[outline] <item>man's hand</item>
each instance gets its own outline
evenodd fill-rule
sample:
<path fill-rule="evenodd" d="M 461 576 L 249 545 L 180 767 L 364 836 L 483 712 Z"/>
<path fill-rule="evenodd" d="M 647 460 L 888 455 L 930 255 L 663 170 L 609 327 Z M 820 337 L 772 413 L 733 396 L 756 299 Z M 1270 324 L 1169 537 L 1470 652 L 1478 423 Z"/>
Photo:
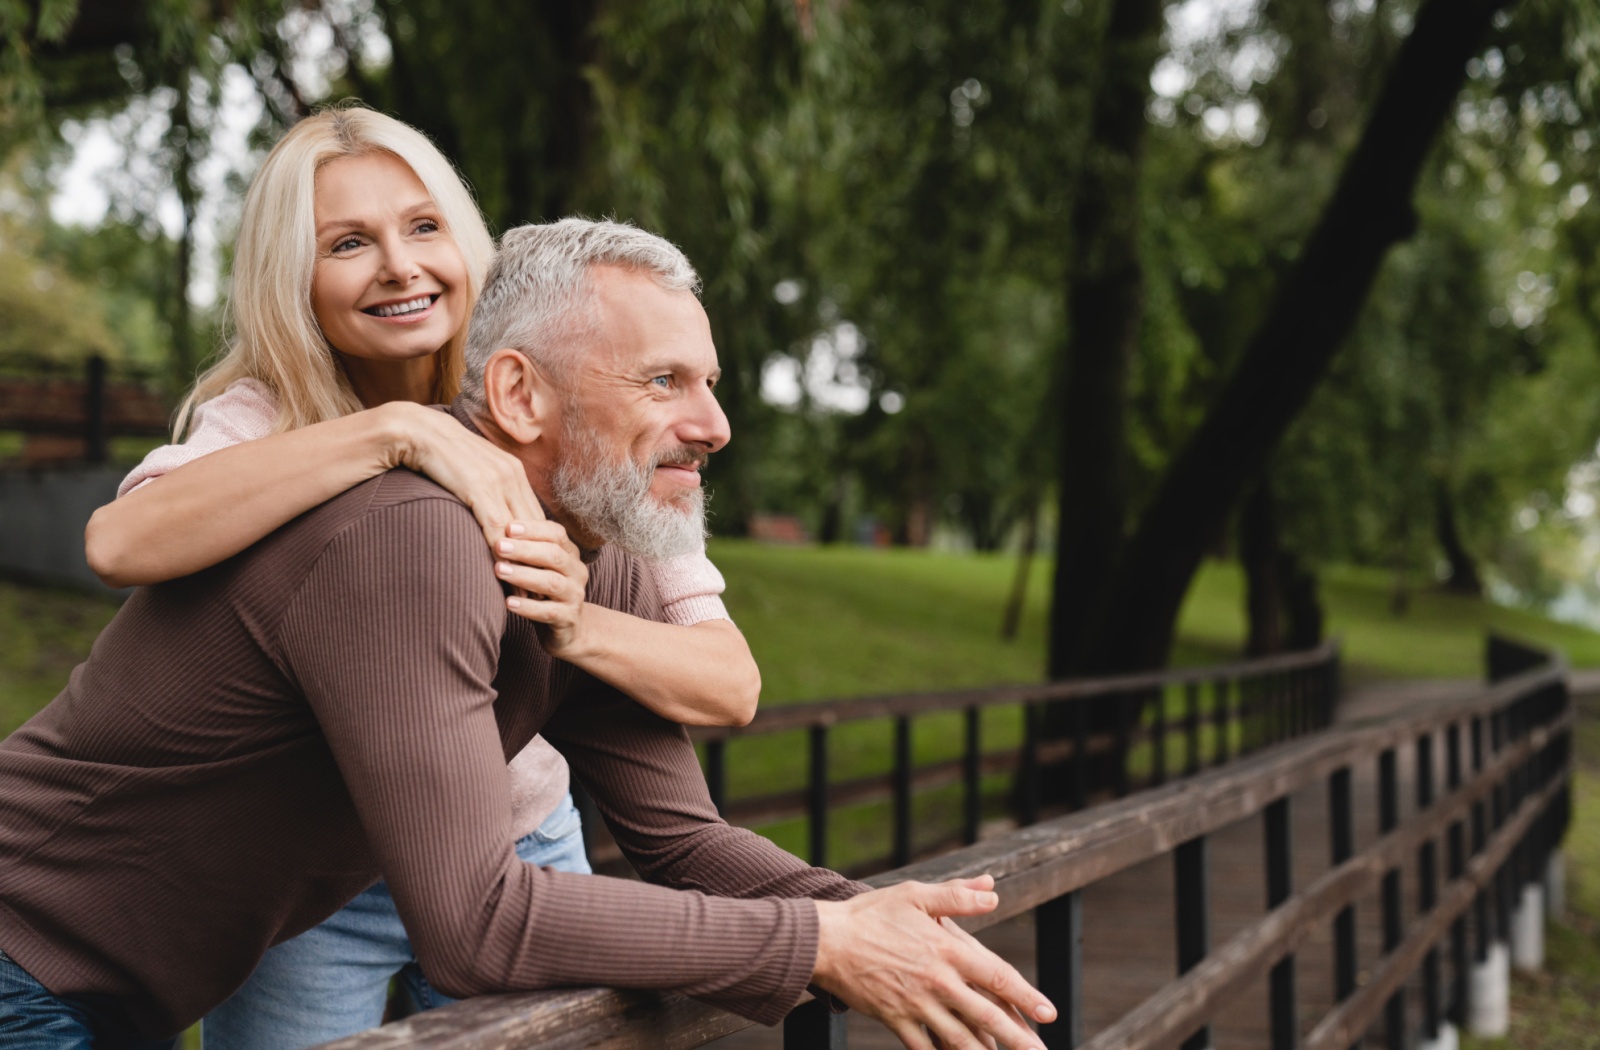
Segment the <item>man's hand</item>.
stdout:
<path fill-rule="evenodd" d="M 507 530 L 511 537 L 495 542 L 496 575 L 522 593 L 507 599 L 507 606 L 513 612 L 540 625 L 539 634 L 548 653 L 571 660 L 581 655 L 575 649 L 582 645 L 588 569 L 564 527 L 547 519 L 525 523 L 512 522 Z"/>
<path fill-rule="evenodd" d="M 862 1012 L 881 1020 L 911 1050 L 934 1050 L 931 1034 L 945 1050 L 977 1050 L 997 1044 L 1013 1050 L 1044 1050 L 1023 1017 L 1049 1023 L 1056 1018 L 1055 1008 L 1012 967 L 957 927 L 941 924 L 945 916 L 986 914 L 999 904 L 991 876 L 933 884 L 907 883 L 866 893 L 844 902 L 816 901 L 820 925 L 814 982 Z"/>

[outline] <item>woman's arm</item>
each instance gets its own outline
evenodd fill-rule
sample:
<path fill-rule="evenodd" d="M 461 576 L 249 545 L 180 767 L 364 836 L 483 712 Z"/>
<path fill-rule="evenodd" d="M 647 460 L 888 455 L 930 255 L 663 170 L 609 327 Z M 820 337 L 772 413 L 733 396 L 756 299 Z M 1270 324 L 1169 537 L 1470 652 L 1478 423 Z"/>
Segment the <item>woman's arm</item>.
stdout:
<path fill-rule="evenodd" d="M 520 463 L 436 410 L 398 401 L 330 421 L 221 448 L 156 478 L 95 512 L 85 532 L 86 553 L 90 567 L 111 587 L 134 586 L 163 581 L 196 572 L 235 555 L 293 518 L 365 480 L 402 464 L 424 472 L 469 504 L 491 543 L 504 535 L 504 526 L 514 519 L 531 520 L 542 516 Z"/>
<path fill-rule="evenodd" d="M 562 526 L 546 521 L 509 526 L 512 538 L 495 543 L 499 577 L 532 597 L 513 596 L 506 601 L 512 611 L 541 625 L 540 635 L 548 651 L 611 685 L 661 716 L 688 725 L 745 725 L 755 715 L 761 684 L 759 671 L 743 635 L 729 619 L 706 620 L 689 626 L 656 622 L 584 601 L 587 570 Z"/>

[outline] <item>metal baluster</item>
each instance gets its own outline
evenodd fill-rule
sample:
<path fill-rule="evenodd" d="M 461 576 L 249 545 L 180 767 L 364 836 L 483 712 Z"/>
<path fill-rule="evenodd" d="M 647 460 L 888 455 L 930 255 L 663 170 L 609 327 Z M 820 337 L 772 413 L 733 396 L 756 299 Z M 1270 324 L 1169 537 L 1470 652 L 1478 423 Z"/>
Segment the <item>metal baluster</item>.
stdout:
<path fill-rule="evenodd" d="M 829 793 L 828 776 L 828 726 L 817 725 L 810 728 L 809 747 L 809 858 L 812 865 L 820 867 L 827 865 L 827 832 Z"/>
<path fill-rule="evenodd" d="M 1166 710 L 1167 696 L 1165 687 L 1158 690 L 1155 700 L 1155 708 L 1151 731 L 1152 763 L 1152 786 L 1160 786 L 1166 782 L 1166 737 L 1167 725 Z"/>
<path fill-rule="evenodd" d="M 1229 757 L 1229 682 L 1223 678 L 1214 683 L 1212 720 L 1215 728 L 1214 755 L 1214 765 L 1224 765 Z M 1241 693 L 1241 718 L 1243 713 Z"/>
<path fill-rule="evenodd" d="M 1397 755 L 1393 748 L 1382 751 L 1379 758 L 1379 800 L 1380 834 L 1387 834 L 1395 829 L 1399 821 L 1399 797 Z M 1384 873 L 1382 886 L 1383 947 L 1386 956 L 1399 946 L 1403 938 L 1400 870 L 1393 868 Z M 1399 989 L 1391 996 L 1385 1005 L 1385 1042 L 1388 1050 L 1405 1050 L 1405 1026 L 1404 989 Z"/>
<path fill-rule="evenodd" d="M 1028 702 L 1023 705 L 1024 719 L 1024 743 L 1021 773 L 1022 779 L 1022 824 L 1029 825 L 1036 823 L 1038 818 L 1040 795 L 1038 752 L 1041 713 L 1038 703 Z M 1081 771 L 1083 767 L 1083 754 L 1075 748 L 1074 759 L 1075 769 Z M 1081 702 L 1075 702 L 1075 706 L 1081 706 Z M 1079 716 L 1075 709 L 1075 717 Z"/>
<path fill-rule="evenodd" d="M 1331 866 L 1338 867 L 1354 855 L 1354 836 L 1352 794 L 1352 775 L 1349 766 L 1334 771 L 1330 776 L 1328 789 L 1331 838 Z M 1334 1003 L 1340 1003 L 1353 994 L 1357 986 L 1357 950 L 1355 906 L 1349 903 L 1337 913 L 1334 922 Z"/>
<path fill-rule="evenodd" d="M 981 785 L 980 708 L 975 706 L 965 709 L 965 746 L 963 768 L 964 794 L 963 803 L 963 839 L 968 846 L 978 840 L 982 811 Z"/>
<path fill-rule="evenodd" d="M 912 748 L 910 716 L 902 715 L 895 719 L 893 793 L 893 845 L 892 866 L 902 867 L 910 863 L 912 855 Z"/>
<path fill-rule="evenodd" d="M 1129 768 L 1132 724 L 1141 710 L 1142 704 L 1139 694 L 1124 693 L 1115 699 L 1115 744 L 1117 759 L 1113 775 L 1113 788 L 1115 797 L 1122 798 L 1130 793 Z"/>
<path fill-rule="evenodd" d="M 1268 805 L 1264 811 L 1267 906 L 1270 912 L 1290 897 L 1292 890 L 1291 800 L 1286 796 Z M 1297 1043 L 1298 1030 L 1296 1017 L 1295 956 L 1290 952 L 1272 968 L 1270 975 L 1269 1006 L 1272 1050 L 1293 1050 Z"/>
<path fill-rule="evenodd" d="M 1209 949 L 1209 870 L 1207 837 L 1199 836 L 1180 845 L 1174 851 L 1175 894 L 1177 933 L 1177 971 L 1180 976 L 1204 961 Z M 1211 1044 L 1209 1026 L 1203 1026 L 1181 1044 L 1182 1050 L 1206 1050 Z"/>
<path fill-rule="evenodd" d="M 1487 962 L 1491 945 L 1494 940 L 1493 914 L 1490 907 L 1490 895 L 1481 889 L 1474 899 L 1474 923 L 1476 931 L 1475 959 L 1479 964 Z M 1472 823 L 1471 856 L 1476 856 L 1486 848 L 1488 829 L 1488 811 L 1484 801 L 1480 799 L 1473 804 L 1471 814 Z M 1481 773 L 1485 762 L 1483 721 L 1481 717 L 1473 717 L 1470 728 L 1472 769 L 1474 774 Z"/>
<path fill-rule="evenodd" d="M 1082 894 L 1076 891 L 1046 902 L 1035 909 L 1036 956 L 1038 967 L 1038 988 L 1058 1009 L 1057 1021 L 1039 1026 L 1039 1033 L 1048 1050 L 1071 1050 L 1082 1042 Z"/>
<path fill-rule="evenodd" d="M 817 999 L 792 1009 L 785 1019 L 783 1029 L 783 1050 L 847 1050 L 847 1013 L 833 1013 L 826 999 Z"/>
<path fill-rule="evenodd" d="M 710 798 L 719 814 L 726 814 L 726 741 L 722 739 L 714 739 L 706 742 L 705 748 L 707 765 L 706 778 Z"/>
<path fill-rule="evenodd" d="M 1190 682 L 1185 685 L 1185 733 L 1186 739 L 1185 776 L 1193 776 L 1200 771 L 1200 686 L 1198 682 Z"/>
<path fill-rule="evenodd" d="M 1510 862 L 1502 864 L 1495 874 L 1494 881 L 1495 928 L 1503 938 L 1509 939 L 1511 929 L 1510 919 L 1513 906 Z M 1509 786 L 1506 780 L 1501 780 L 1493 789 L 1491 800 L 1491 831 L 1498 832 L 1508 818 Z M 1491 713 L 1489 719 L 1490 755 L 1498 755 L 1506 743 L 1506 711 Z"/>
<path fill-rule="evenodd" d="M 1430 947 L 1423 960 L 1422 975 L 1422 990 L 1424 1030 L 1429 1041 L 1438 1038 L 1441 1022 L 1440 956 L 1436 946 Z M 1418 919 L 1433 911 L 1437 901 L 1437 841 L 1430 838 L 1420 844 L 1418 858 Z M 1423 734 L 1416 740 L 1416 799 L 1419 812 L 1427 810 L 1434 801 L 1434 747 L 1432 734 Z"/>
<path fill-rule="evenodd" d="M 1074 810 L 1081 810 L 1087 806 L 1088 786 L 1088 701 L 1084 699 L 1071 700 L 1073 748 L 1072 806 Z"/>
<path fill-rule="evenodd" d="M 1452 971 L 1452 989 L 1448 1016 L 1459 1032 L 1465 1030 L 1470 989 L 1470 965 L 1466 917 L 1463 913 L 1452 922 L 1450 948 Z M 1465 873 L 1466 844 L 1464 823 L 1458 819 L 1449 825 L 1447 845 L 1447 877 L 1452 883 Z M 1462 787 L 1461 736 L 1459 724 L 1451 724 L 1446 732 L 1447 769 L 1446 774 L 1447 790 L 1453 793 Z"/>

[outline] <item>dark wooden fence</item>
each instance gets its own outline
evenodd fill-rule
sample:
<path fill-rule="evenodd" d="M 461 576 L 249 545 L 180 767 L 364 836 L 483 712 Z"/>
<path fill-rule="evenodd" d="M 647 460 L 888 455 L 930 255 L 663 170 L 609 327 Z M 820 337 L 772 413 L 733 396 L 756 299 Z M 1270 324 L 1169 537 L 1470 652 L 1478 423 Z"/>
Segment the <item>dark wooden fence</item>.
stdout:
<path fill-rule="evenodd" d="M 0 430 L 21 431 L 28 437 L 23 456 L 25 462 L 72 460 L 102 463 L 107 460 L 109 438 L 120 435 L 159 436 L 168 432 L 171 407 L 150 371 L 113 363 L 97 356 L 80 363 L 61 363 L 49 359 L 8 355 L 0 359 Z"/>
<path fill-rule="evenodd" d="M 862 875 L 905 865 L 915 858 L 979 840 L 985 778 L 1010 774 L 1007 796 L 1015 801 L 1017 822 L 1032 825 L 1042 814 L 1076 809 L 1218 766 L 1247 753 L 1328 725 L 1338 688 L 1338 648 L 1333 642 L 1311 651 L 1238 663 L 1126 676 L 797 704 L 762 710 L 747 727 L 692 730 L 702 746 L 707 784 L 722 815 L 732 823 L 756 828 L 803 816 L 807 821 L 808 860 L 827 866 L 830 817 L 843 807 L 890 801 L 890 828 L 883 856 L 847 863 L 850 873 Z M 788 733 L 807 756 L 805 785 L 776 793 L 729 797 L 728 754 L 750 739 Z M 840 779 L 832 773 L 831 744 L 842 727 L 875 722 L 888 727 L 888 772 Z M 1053 807 L 1041 799 L 1041 783 L 1052 766 L 1084 772 L 1089 763 L 1072 764 L 1075 757 L 1110 753 L 1123 755 L 1115 782 L 1092 791 L 1081 776 L 1071 778 L 1071 798 Z M 940 715 L 961 717 L 960 755 L 919 765 L 914 759 L 913 740 L 918 724 Z M 913 813 L 916 796 L 960 784 L 959 824 L 915 840 Z M 1020 743 L 995 747 L 982 740 L 983 714 L 1007 710 L 1021 723 Z M 1045 739 L 1040 731 L 1048 705 L 1062 705 L 1075 732 L 1064 739 Z M 1092 736 L 1087 731 L 1089 706 L 1115 707 L 1117 730 Z"/>
<path fill-rule="evenodd" d="M 1377 724 L 1343 725 L 1271 746 L 1186 779 L 1016 830 L 869 880 L 878 885 L 993 874 L 1002 902 L 998 912 L 962 923 L 974 931 L 1031 912 L 1036 933 L 1038 982 L 1062 1013 L 1040 1032 L 1049 1047 L 1157 1049 L 1208 1046 L 1206 1027 L 1224 1008 L 1267 1011 L 1275 1050 L 1347 1050 L 1375 1027 L 1390 1050 L 1408 1046 L 1408 1016 L 1419 1018 L 1423 1035 L 1435 1035 L 1446 1018 L 1466 1018 L 1469 968 L 1503 938 L 1519 886 L 1536 880 L 1568 824 L 1572 718 L 1564 664 L 1554 661 L 1450 700 L 1416 708 Z M 679 996 L 585 989 L 482 998 L 431 1012 L 332 1045 L 342 1050 L 387 1048 L 693 1047 L 749 1026 L 747 1021 Z M 1170 855 L 1175 869 L 1176 977 L 1118 1020 L 1085 1040 L 1083 1030 L 1082 893 L 1090 885 L 1143 863 Z M 1208 838 L 1239 821 L 1262 821 L 1268 900 L 1262 916 L 1216 946 L 1208 941 Z M 1330 830 L 1326 871 L 1298 891 L 1290 883 L 1289 826 L 1294 795 L 1325 782 Z M 1314 929 L 1331 927 L 1336 989 L 1331 1010 L 1314 1021 L 1295 1017 L 1296 950 Z M 843 1047 L 845 1026 L 813 1002 L 795 1008 L 785 1025 L 785 1046 L 795 1050 Z M 1358 961 L 1354 907 L 1370 893 L 1381 898 L 1384 933 L 1381 955 Z M 1377 784 L 1378 835 L 1358 850 L 1353 825 L 1356 782 Z M 1416 901 L 1409 924 L 1402 921 L 1400 870 L 1415 871 Z M 1268 1002 L 1236 1003 L 1239 991 L 1266 977 Z M 1401 806 L 1401 761 L 1409 768 L 1414 804 Z M 893 704 L 880 717 L 909 713 Z M 1421 999 L 1409 1015 L 1405 996 Z"/>

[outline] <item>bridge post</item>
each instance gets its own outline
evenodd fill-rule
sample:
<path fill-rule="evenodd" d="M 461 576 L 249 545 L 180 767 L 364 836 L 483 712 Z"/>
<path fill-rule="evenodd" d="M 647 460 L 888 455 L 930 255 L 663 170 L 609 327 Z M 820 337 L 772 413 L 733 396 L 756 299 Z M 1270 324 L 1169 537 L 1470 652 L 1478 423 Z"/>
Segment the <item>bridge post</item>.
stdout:
<path fill-rule="evenodd" d="M 1040 1026 L 1039 1032 L 1048 1050 L 1072 1050 L 1081 1044 L 1083 1036 L 1082 980 L 1082 936 L 1083 928 L 1081 892 L 1075 891 L 1040 904 L 1034 912 L 1038 988 L 1058 1009 L 1057 1021 Z"/>
<path fill-rule="evenodd" d="M 847 1050 L 847 1014 L 834 1013 L 826 999 L 815 999 L 792 1010 L 785 1019 L 783 1029 L 783 1050 Z"/>
<path fill-rule="evenodd" d="M 1267 902 L 1269 912 L 1287 901 L 1292 893 L 1292 874 L 1293 864 L 1290 798 L 1286 795 L 1268 805 L 1264 811 Z M 1290 953 L 1272 967 L 1269 980 L 1270 1029 L 1272 1050 L 1295 1050 L 1299 1040 L 1296 1010 L 1296 967 L 1294 954 Z"/>
<path fill-rule="evenodd" d="M 1203 962 L 1209 951 L 1209 854 L 1207 837 L 1203 835 L 1180 844 L 1174 851 L 1175 901 L 1177 940 L 1178 975 L 1182 975 Z M 1210 1050 L 1212 1045 L 1210 1027 L 1202 1026 L 1181 1044 L 1183 1050 Z"/>

